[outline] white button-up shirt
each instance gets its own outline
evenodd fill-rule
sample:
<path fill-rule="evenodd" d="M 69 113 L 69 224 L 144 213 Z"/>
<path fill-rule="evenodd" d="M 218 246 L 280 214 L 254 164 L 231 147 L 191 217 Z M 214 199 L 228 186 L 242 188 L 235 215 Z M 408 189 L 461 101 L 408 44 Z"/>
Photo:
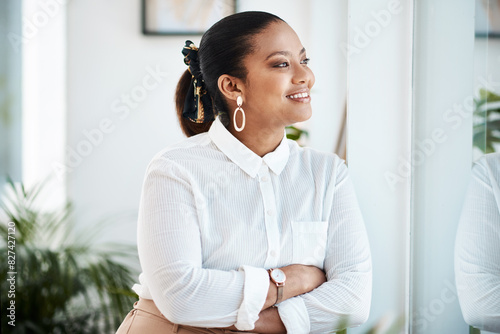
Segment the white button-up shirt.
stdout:
<path fill-rule="evenodd" d="M 464 204 L 457 235 L 455 254 L 455 269 L 458 297 L 463 314 L 467 323 L 480 329 L 496 332 L 500 332 L 500 153 L 484 155 L 475 163 L 472 170 L 472 177 Z"/>
<path fill-rule="evenodd" d="M 294 264 L 314 265 L 325 270 L 327 282 L 311 292 L 281 302 L 278 307 L 279 314 L 289 333 L 327 333 L 348 321 L 352 325 L 358 325 L 366 320 L 370 309 L 372 272 L 368 240 L 359 207 L 344 162 L 334 154 L 299 147 L 294 141 L 284 138 L 274 151 L 261 158 L 241 143 L 216 119 L 208 132 L 191 137 L 162 151 L 154 157 L 148 168 L 144 182 L 139 214 L 138 231 L 138 251 L 143 272 L 140 276 L 140 284 L 133 288 L 141 298 L 152 299 L 165 317 L 175 323 L 201 327 L 225 327 L 234 325 L 241 330 L 251 330 L 265 302 L 270 282 L 267 269 Z"/>

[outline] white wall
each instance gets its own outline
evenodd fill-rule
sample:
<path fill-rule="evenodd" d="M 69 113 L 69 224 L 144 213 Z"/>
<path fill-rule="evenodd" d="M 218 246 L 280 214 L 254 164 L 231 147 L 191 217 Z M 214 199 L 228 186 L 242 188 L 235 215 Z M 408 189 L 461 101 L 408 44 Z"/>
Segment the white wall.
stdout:
<path fill-rule="evenodd" d="M 78 154 L 81 159 L 69 152 L 74 168 L 68 169 L 68 195 L 75 202 L 79 224 L 87 225 L 104 218 L 112 218 L 118 222 L 118 226 L 107 234 L 115 240 L 127 240 L 135 243 L 135 225 L 141 187 L 146 166 L 154 154 L 167 145 L 183 139 L 176 117 L 173 100 L 177 80 L 186 68 L 182 60 L 181 50 L 185 40 L 190 39 L 199 44 L 201 36 L 143 36 L 140 31 L 140 1 L 107 1 L 88 0 L 69 2 L 67 16 L 68 70 L 68 105 L 67 144 L 68 152 L 79 151 L 87 155 Z M 247 1 L 238 1 L 239 10 L 263 10 L 272 12 L 282 17 L 297 31 L 312 60 L 311 66 L 316 73 L 317 82 L 313 97 L 314 120 L 305 125 L 311 132 L 310 143 L 315 147 L 329 151 L 333 150 L 345 93 L 345 59 L 336 44 L 345 34 L 346 10 L 345 5 L 323 0 L 305 3 L 298 1 Z M 125 114 L 126 105 L 121 102 L 122 94 L 131 95 L 140 93 L 143 79 L 148 75 L 148 68 L 159 68 L 164 75 L 155 89 L 147 92 L 147 96 Z M 94 133 L 94 144 L 89 143 L 85 131 Z M 108 133 L 98 130 L 102 121 Z M 325 52 L 330 55 L 325 61 Z"/>
<path fill-rule="evenodd" d="M 55 1 L 50 2 L 35 0 L 23 0 L 22 5 L 22 36 L 19 36 L 22 41 L 22 174 L 23 182 L 29 186 L 50 179 L 45 189 L 43 206 L 47 209 L 58 206 L 65 200 L 66 194 L 65 175 L 56 176 L 52 164 L 56 161 L 62 161 L 64 157 L 64 146 L 66 139 L 65 127 L 66 123 L 66 16 L 65 6 Z"/>
<path fill-rule="evenodd" d="M 91 0 L 68 2 L 68 67 L 68 98 L 67 149 L 81 154 L 70 154 L 72 165 L 67 175 L 69 197 L 75 204 L 79 223 L 83 225 L 91 224 L 105 218 L 113 218 L 116 228 L 107 234 L 109 239 L 135 241 L 135 225 L 142 181 L 147 164 L 155 153 L 170 143 L 181 140 L 182 136 L 176 117 L 173 100 L 173 93 L 178 79 L 185 68 L 182 61 L 181 48 L 188 37 L 198 44 L 199 36 L 173 37 L 144 37 L 140 30 L 140 1 L 104 1 Z M 93 144 L 87 137 L 86 133 L 93 133 Z M 156 80 L 152 78 L 150 72 L 158 72 Z M 156 87 L 146 91 L 143 85 Z M 127 97 L 132 100 L 127 107 Z"/>
<path fill-rule="evenodd" d="M 413 0 L 400 1 L 375 0 L 371 1 L 349 1 L 349 45 L 351 49 L 348 66 L 348 128 L 347 149 L 350 173 L 354 182 L 365 221 L 371 246 L 373 266 L 373 291 L 371 312 L 368 325 L 374 325 L 381 319 L 385 319 L 386 326 L 407 313 L 409 228 L 410 218 L 410 188 L 411 174 L 404 174 L 396 182 L 392 174 L 399 175 L 401 160 L 410 160 L 411 138 L 411 79 Z M 348 333 L 366 333 L 367 325 Z"/>

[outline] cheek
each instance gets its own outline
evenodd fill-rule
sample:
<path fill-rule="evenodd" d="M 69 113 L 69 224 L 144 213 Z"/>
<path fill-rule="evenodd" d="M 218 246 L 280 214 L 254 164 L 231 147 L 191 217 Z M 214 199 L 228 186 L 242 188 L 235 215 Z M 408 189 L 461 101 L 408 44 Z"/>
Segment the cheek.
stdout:
<path fill-rule="evenodd" d="M 282 78 L 273 77 L 269 77 L 264 79 L 258 89 L 258 90 L 261 95 L 262 100 L 274 101 L 278 98 L 279 99 L 284 97 L 286 91 L 289 86 L 287 86 L 287 81 Z"/>

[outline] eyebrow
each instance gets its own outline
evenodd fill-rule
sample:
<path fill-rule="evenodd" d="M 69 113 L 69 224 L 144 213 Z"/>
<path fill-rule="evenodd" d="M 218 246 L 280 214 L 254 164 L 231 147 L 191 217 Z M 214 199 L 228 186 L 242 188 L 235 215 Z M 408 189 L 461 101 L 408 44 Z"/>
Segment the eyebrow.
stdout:
<path fill-rule="evenodd" d="M 272 53 L 266 57 L 266 60 L 272 57 L 277 55 L 292 56 L 291 52 L 287 51 L 277 51 Z M 300 55 L 304 54 L 306 51 L 305 47 L 303 47 L 299 54 Z"/>

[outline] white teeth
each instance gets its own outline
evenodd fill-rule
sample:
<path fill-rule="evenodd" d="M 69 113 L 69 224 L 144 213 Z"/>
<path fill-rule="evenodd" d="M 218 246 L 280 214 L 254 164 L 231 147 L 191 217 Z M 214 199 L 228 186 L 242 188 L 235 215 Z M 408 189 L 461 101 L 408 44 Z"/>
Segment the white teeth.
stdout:
<path fill-rule="evenodd" d="M 303 92 L 305 93 L 299 93 L 292 95 L 286 96 L 289 98 L 295 99 L 298 98 L 304 98 L 309 96 L 307 92 Z"/>

